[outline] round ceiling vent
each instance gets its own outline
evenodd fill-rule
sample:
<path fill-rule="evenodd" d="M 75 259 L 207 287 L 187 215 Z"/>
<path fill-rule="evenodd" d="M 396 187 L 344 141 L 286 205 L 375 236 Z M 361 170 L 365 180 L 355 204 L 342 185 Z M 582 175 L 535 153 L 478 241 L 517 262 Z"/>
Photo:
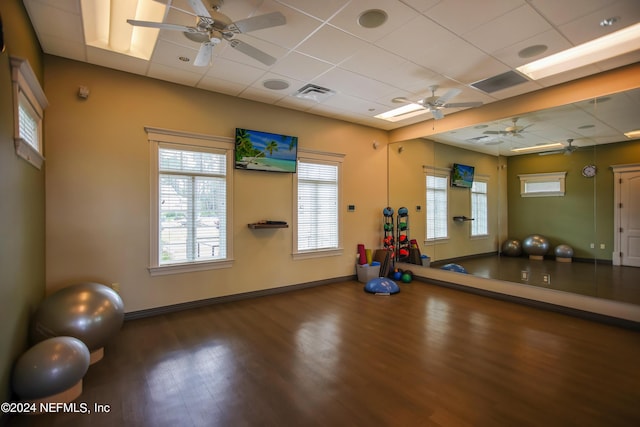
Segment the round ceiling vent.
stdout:
<path fill-rule="evenodd" d="M 282 90 L 286 89 L 290 86 L 288 82 L 283 80 L 277 79 L 271 79 L 263 81 L 263 85 L 264 87 L 271 90 Z"/>
<path fill-rule="evenodd" d="M 385 11 L 378 9 L 370 9 L 360 14 L 358 18 L 358 24 L 365 28 L 376 28 L 384 24 L 388 17 L 387 13 Z"/>
<path fill-rule="evenodd" d="M 537 56 L 545 52 L 548 48 L 548 46 L 544 45 L 534 45 L 523 49 L 517 53 L 520 58 L 529 58 Z"/>

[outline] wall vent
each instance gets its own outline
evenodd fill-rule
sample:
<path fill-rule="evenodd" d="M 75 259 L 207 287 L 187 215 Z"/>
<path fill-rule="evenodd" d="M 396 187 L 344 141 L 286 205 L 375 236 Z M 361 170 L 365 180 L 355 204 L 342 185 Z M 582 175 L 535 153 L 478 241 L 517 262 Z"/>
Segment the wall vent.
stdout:
<path fill-rule="evenodd" d="M 470 84 L 472 86 L 486 93 L 491 93 L 511 87 L 529 81 L 520 74 L 514 71 L 509 71 L 502 74 Z"/>
<path fill-rule="evenodd" d="M 317 102 L 321 102 L 335 94 L 335 91 L 327 88 L 312 84 L 306 84 L 297 91 L 293 96 L 299 98 L 311 100 Z"/>

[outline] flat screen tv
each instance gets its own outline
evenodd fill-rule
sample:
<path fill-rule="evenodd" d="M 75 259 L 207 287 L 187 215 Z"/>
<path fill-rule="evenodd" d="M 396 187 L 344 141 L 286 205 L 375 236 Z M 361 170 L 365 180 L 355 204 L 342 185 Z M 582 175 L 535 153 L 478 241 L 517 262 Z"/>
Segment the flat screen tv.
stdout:
<path fill-rule="evenodd" d="M 297 153 L 298 137 L 239 128 L 236 128 L 235 139 L 235 169 L 288 173 L 295 173 L 297 164 Z"/>
<path fill-rule="evenodd" d="M 452 168 L 451 183 L 452 186 L 466 188 L 471 188 L 473 183 L 474 175 L 474 167 L 472 166 L 465 165 L 454 163 Z"/>

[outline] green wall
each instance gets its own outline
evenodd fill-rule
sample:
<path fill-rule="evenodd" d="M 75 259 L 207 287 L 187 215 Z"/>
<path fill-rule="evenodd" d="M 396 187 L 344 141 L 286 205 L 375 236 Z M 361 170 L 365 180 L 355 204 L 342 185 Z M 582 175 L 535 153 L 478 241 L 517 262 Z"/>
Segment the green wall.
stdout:
<path fill-rule="evenodd" d="M 628 141 L 620 143 L 603 145 L 576 151 L 569 155 L 558 154 L 542 156 L 535 154 L 509 157 L 507 161 L 508 197 L 508 220 L 510 237 L 521 239 L 531 234 L 540 234 L 549 238 L 552 247 L 563 242 L 573 247 L 576 258 L 596 258 L 602 260 L 611 260 L 614 238 L 613 174 L 610 165 L 636 163 L 640 162 L 640 141 Z M 564 197 L 540 197 L 524 198 L 520 196 L 520 181 L 517 175 L 566 171 L 566 193 Z M 586 178 L 581 175 L 582 168 L 588 164 L 594 164 L 599 168 L 595 178 Z M 595 243 L 595 248 L 590 248 L 591 243 Z M 601 244 L 605 244 L 605 249 L 600 249 Z"/>
<path fill-rule="evenodd" d="M 3 21 L 6 49 L 0 56 L 0 200 L 0 306 L 0 403 L 11 399 L 10 382 L 11 369 L 15 361 L 27 349 L 28 318 L 44 295 L 45 284 L 44 233 L 44 170 L 39 170 L 20 158 L 15 153 L 13 138 L 13 101 L 11 75 L 10 55 L 28 59 L 37 77 L 43 82 L 42 53 L 21 0 L 1 0 L 0 11 Z"/>

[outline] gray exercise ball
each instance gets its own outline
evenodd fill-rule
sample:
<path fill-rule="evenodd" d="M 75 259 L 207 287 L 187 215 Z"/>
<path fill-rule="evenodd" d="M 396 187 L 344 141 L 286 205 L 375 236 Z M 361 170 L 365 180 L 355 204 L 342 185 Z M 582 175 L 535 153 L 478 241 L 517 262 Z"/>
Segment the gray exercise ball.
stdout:
<path fill-rule="evenodd" d="M 519 240 L 515 239 L 509 239 L 502 243 L 502 253 L 507 256 L 511 256 L 516 257 L 522 255 L 522 246 Z"/>
<path fill-rule="evenodd" d="M 529 255 L 540 256 L 544 256 L 549 251 L 550 245 L 549 241 L 546 237 L 536 234 L 534 234 L 526 237 L 525 238 L 522 243 L 522 247 L 525 253 Z"/>
<path fill-rule="evenodd" d="M 81 283 L 64 288 L 46 297 L 32 318 L 30 334 L 32 342 L 39 342 L 45 339 L 57 336 L 70 336 L 80 339 L 88 348 L 92 352 L 103 347 L 110 338 L 121 328 L 124 318 L 124 305 L 119 295 L 109 287 L 96 283 Z"/>
<path fill-rule="evenodd" d="M 570 246 L 566 244 L 561 244 L 557 246 L 556 247 L 554 251 L 556 257 L 561 258 L 572 258 L 574 254 L 573 248 Z"/>
<path fill-rule="evenodd" d="M 17 361 L 12 376 L 12 385 L 15 392 L 21 399 L 28 400 L 48 397 L 62 392 L 72 387 L 82 379 L 88 370 L 90 357 L 89 351 L 85 344 L 76 338 L 66 336 L 51 338 L 43 341 L 28 349 Z"/>

